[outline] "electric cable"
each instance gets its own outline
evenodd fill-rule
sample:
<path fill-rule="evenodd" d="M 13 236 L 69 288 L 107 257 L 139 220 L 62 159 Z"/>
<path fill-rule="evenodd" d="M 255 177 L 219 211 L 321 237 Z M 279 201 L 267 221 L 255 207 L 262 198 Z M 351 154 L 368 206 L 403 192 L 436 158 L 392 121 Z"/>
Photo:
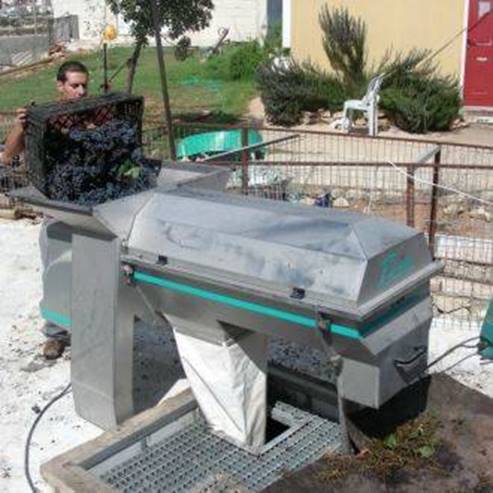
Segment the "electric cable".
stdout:
<path fill-rule="evenodd" d="M 422 373 L 426 372 L 426 371 L 452 353 L 461 348 L 471 348 L 478 349 L 478 345 L 470 346 L 466 345 L 473 341 L 480 339 L 480 336 L 476 336 L 464 340 L 448 349 L 434 360 L 431 362 L 424 368 Z"/>
<path fill-rule="evenodd" d="M 479 355 L 476 353 L 472 353 L 467 355 L 458 361 L 455 362 L 443 370 L 442 369 L 442 373 L 444 373 L 448 372 L 465 361 Z"/>
<path fill-rule="evenodd" d="M 455 35 L 441 47 L 434 52 L 431 53 L 429 57 L 425 58 L 421 63 L 426 61 L 430 61 L 446 49 L 459 37 L 467 31 L 467 34 L 473 30 L 481 24 L 489 15 L 493 15 L 490 11 L 488 13 L 479 18 L 472 26 L 467 26 L 465 27 Z"/>
<path fill-rule="evenodd" d="M 24 470 L 25 476 L 32 492 L 34 493 L 38 493 L 39 491 L 35 486 L 30 473 L 30 448 L 32 437 L 36 428 L 40 421 L 43 416 L 46 412 L 52 405 L 70 392 L 71 388 L 71 383 L 69 383 L 63 390 L 49 401 L 39 413 L 33 423 L 29 431 L 26 441 L 24 451 Z"/>
<path fill-rule="evenodd" d="M 432 182 L 422 179 L 416 177 L 412 175 L 401 169 L 397 164 L 393 162 L 388 160 L 387 163 L 391 165 L 394 169 L 400 173 L 416 182 L 424 184 L 458 194 L 473 200 L 480 202 L 489 206 L 493 206 L 493 202 L 489 201 L 465 192 L 463 192 L 452 187 L 448 187 L 444 185 L 436 184 Z"/>
<path fill-rule="evenodd" d="M 433 52 L 432 52 L 420 62 L 417 65 L 427 62 L 429 62 L 445 50 L 459 37 L 466 32 L 469 33 L 478 27 L 489 15 L 493 15 L 493 13 L 489 12 L 481 17 L 471 26 L 467 26 L 462 29 L 458 32 L 439 48 Z M 384 78 L 388 78 L 387 77 L 394 72 L 392 71 L 384 74 Z M 398 71 L 398 68 L 395 68 L 394 71 Z"/>

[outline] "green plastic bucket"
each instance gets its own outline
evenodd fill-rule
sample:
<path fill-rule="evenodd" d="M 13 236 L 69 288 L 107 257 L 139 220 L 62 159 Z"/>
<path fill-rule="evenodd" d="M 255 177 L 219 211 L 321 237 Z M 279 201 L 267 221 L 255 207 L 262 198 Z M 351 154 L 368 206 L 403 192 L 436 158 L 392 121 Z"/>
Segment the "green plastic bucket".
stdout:
<path fill-rule="evenodd" d="M 233 130 L 228 130 L 209 132 L 192 135 L 184 138 L 178 142 L 176 151 L 178 159 L 192 159 L 199 156 L 211 156 L 242 148 L 242 132 L 239 128 Z M 251 129 L 248 132 L 248 145 L 258 144 L 263 142 L 262 137 L 258 131 Z M 252 152 L 257 157 L 263 158 L 263 150 L 259 149 Z M 242 157 L 239 155 L 232 155 L 230 160 L 238 160 Z"/>

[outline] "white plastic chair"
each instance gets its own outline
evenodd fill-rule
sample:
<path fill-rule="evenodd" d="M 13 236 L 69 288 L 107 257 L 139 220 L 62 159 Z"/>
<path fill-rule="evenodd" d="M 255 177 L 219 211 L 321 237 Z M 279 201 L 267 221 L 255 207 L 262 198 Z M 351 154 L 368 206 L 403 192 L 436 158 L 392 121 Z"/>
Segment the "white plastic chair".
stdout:
<path fill-rule="evenodd" d="M 350 131 L 352 124 L 352 113 L 356 110 L 366 113 L 368 121 L 369 135 L 374 137 L 378 132 L 378 109 L 379 93 L 385 74 L 372 78 L 369 84 L 365 96 L 360 100 L 349 100 L 344 103 L 342 126 L 345 131 Z"/>

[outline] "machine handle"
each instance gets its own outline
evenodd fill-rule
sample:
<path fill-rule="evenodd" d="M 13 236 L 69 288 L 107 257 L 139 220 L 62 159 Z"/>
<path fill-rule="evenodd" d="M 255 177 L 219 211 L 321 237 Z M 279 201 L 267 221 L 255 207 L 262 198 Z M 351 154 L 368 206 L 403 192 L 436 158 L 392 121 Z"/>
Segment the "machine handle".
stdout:
<path fill-rule="evenodd" d="M 402 360 L 394 360 L 394 364 L 397 370 L 403 379 L 408 382 L 412 381 L 420 375 L 426 368 L 427 358 L 426 360 L 427 352 L 427 346 L 418 346 L 414 348 L 414 352 L 412 356 L 408 359 Z"/>
<path fill-rule="evenodd" d="M 406 360 L 394 360 L 395 365 L 399 367 L 405 367 L 411 365 L 421 358 L 426 352 L 427 349 L 426 346 L 419 346 L 414 348 L 414 355 L 408 359 Z"/>

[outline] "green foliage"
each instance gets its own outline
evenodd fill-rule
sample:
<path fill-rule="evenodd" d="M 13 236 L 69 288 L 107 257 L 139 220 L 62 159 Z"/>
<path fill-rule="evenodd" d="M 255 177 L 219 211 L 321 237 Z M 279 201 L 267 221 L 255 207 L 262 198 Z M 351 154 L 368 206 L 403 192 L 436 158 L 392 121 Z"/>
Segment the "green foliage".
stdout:
<path fill-rule="evenodd" d="M 417 449 L 417 452 L 420 457 L 424 459 L 429 459 L 434 455 L 436 451 L 434 447 L 431 445 L 426 445 Z"/>
<path fill-rule="evenodd" d="M 303 112 L 326 108 L 333 110 L 340 110 L 346 98 L 361 98 L 365 93 L 370 80 L 377 75 L 386 74 L 382 85 L 380 107 L 398 127 L 410 132 L 418 133 L 447 130 L 458 115 L 461 104 L 459 85 L 454 78 L 440 76 L 440 68 L 436 62 L 431 62 L 430 51 L 414 49 L 405 54 L 388 51 L 376 66 L 369 66 L 366 46 L 367 32 L 365 23 L 360 19 L 351 16 L 346 8 L 329 9 L 326 5 L 320 13 L 319 19 L 323 34 L 323 46 L 335 75 L 325 74 L 311 64 L 291 64 L 289 68 L 274 68 L 268 62 L 259 69 L 257 80 L 268 115 L 274 123 L 288 125 L 299 123 Z"/>
<path fill-rule="evenodd" d="M 387 51 L 376 68 L 370 71 L 368 78 L 371 78 L 379 74 L 386 74 L 382 87 L 384 89 L 388 87 L 400 87 L 405 85 L 411 80 L 415 80 L 432 77 L 439 67 L 427 61 L 431 54 L 430 50 L 414 49 L 407 54 L 401 53 L 395 53 L 391 50 Z"/>
<path fill-rule="evenodd" d="M 191 39 L 186 36 L 182 36 L 178 41 L 175 47 L 174 53 L 176 60 L 180 61 L 184 61 L 190 56 L 191 52 Z"/>
<path fill-rule="evenodd" d="M 208 71 L 207 63 L 201 63 L 199 56 L 195 52 L 184 62 L 176 62 L 172 48 L 165 48 L 165 57 L 171 102 L 176 118 L 193 113 L 195 117 L 204 120 L 204 113 L 211 114 L 210 119 L 214 120 L 216 114 L 223 118 L 239 118 L 247 110 L 249 102 L 256 94 L 254 80 L 219 80 Z M 39 104 L 57 99 L 56 87 L 53 81 L 56 67 L 45 65 L 34 71 L 26 71 L 19 74 L 6 75 L 0 78 L 0 111 L 13 111 L 18 107 L 23 106 L 32 99 Z M 134 93 L 145 96 L 146 117 L 155 121 L 162 116 L 161 91 L 160 81 L 156 68 L 156 49 L 147 47 L 142 50 L 134 85 Z M 91 52 L 71 54 L 67 60 L 80 60 L 87 66 L 91 74 L 89 92 L 96 96 L 102 83 L 101 55 L 99 50 Z M 116 47 L 109 49 L 109 62 L 110 72 L 114 71 L 132 55 L 132 47 Z M 113 80 L 112 87 L 115 91 L 124 91 L 126 87 L 126 78 L 123 72 Z M 26 100 L 26 94 L 31 98 Z"/>
<path fill-rule="evenodd" d="M 431 470 L 447 472 L 439 461 L 438 452 L 446 449 L 439 419 L 431 413 L 426 412 L 415 418 L 400 425 L 390 434 L 382 438 L 372 438 L 367 441 L 364 449 L 357 455 L 327 455 L 325 459 L 329 467 L 321 469 L 317 479 L 327 485 L 327 490 L 331 490 L 329 483 L 341 481 L 352 475 L 372 476 L 377 478 L 381 481 L 389 482 L 399 470 L 411 470 L 427 472 Z"/>
<path fill-rule="evenodd" d="M 319 20 L 323 35 L 323 47 L 334 71 L 340 75 L 348 91 L 352 94 L 357 94 L 366 83 L 368 79 L 366 72 L 367 58 L 366 47 L 367 31 L 365 23 L 361 19 L 352 17 L 346 8 L 329 9 L 326 4 L 320 13 Z"/>
<path fill-rule="evenodd" d="M 382 92 L 380 106 L 394 123 L 400 128 L 413 133 L 424 133 L 428 131 L 440 131 L 449 130 L 452 123 L 457 117 L 461 106 L 460 94 L 457 82 L 451 78 L 439 77 L 434 75 L 428 78 L 409 78 L 404 85 L 389 87 Z"/>
<path fill-rule="evenodd" d="M 266 55 L 264 51 L 257 41 L 251 41 L 242 44 L 232 52 L 229 62 L 229 75 L 232 80 L 245 79 L 252 79 L 254 76 L 258 65 L 264 60 Z"/>
<path fill-rule="evenodd" d="M 394 449 L 397 445 L 397 438 L 395 434 L 393 433 L 389 435 L 384 439 L 384 446 L 389 449 Z"/>
<path fill-rule="evenodd" d="M 167 35 L 172 39 L 177 39 L 188 31 L 198 31 L 208 26 L 212 15 L 212 11 L 214 7 L 212 0 L 152 0 L 156 2 L 159 16 L 158 23 L 161 28 L 165 26 L 167 29 Z M 147 44 L 147 37 L 155 34 L 152 12 L 149 0 L 105 0 L 114 14 L 122 14 L 124 19 L 131 27 L 132 34 L 137 41 L 143 44 Z"/>
<path fill-rule="evenodd" d="M 263 44 L 264 51 L 268 54 L 276 55 L 278 54 L 282 54 L 282 22 L 277 22 L 269 27 L 267 34 L 265 37 Z"/>
<path fill-rule="evenodd" d="M 117 175 L 119 179 L 127 178 L 128 179 L 136 179 L 139 177 L 141 170 L 141 166 L 134 164 L 131 160 L 127 160 L 118 168 Z"/>
<path fill-rule="evenodd" d="M 206 69 L 211 78 L 226 80 L 253 80 L 258 66 L 269 57 L 269 53 L 256 40 L 243 43 L 237 43 L 227 46 L 220 54 L 213 56 L 207 60 Z"/>
<path fill-rule="evenodd" d="M 334 110 L 340 108 L 345 98 L 345 93 L 342 85 L 339 80 L 320 70 L 315 66 L 309 63 L 299 64 L 293 61 L 285 66 L 276 66 L 269 60 L 260 66 L 257 72 L 257 83 L 259 87 L 267 115 L 274 124 L 285 126 L 295 125 L 300 122 L 304 111 L 316 111 L 320 109 L 329 109 Z"/>
<path fill-rule="evenodd" d="M 380 107 L 386 112 L 388 116 L 399 128 L 414 133 L 424 133 L 428 131 L 439 131 L 448 130 L 453 121 L 457 118 L 461 105 L 460 89 L 458 83 L 454 78 L 441 76 L 439 64 L 430 60 L 431 51 L 427 50 L 419 50 L 415 49 L 407 54 L 387 52 L 375 72 L 388 74 L 384 80 L 381 94 Z"/>

